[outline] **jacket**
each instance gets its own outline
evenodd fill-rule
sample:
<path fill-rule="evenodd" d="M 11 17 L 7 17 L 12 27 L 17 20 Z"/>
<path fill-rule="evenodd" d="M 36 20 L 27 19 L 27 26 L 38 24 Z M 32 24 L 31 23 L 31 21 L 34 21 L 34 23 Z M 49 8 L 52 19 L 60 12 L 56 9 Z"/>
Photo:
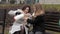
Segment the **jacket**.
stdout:
<path fill-rule="evenodd" d="M 35 20 L 28 19 L 27 22 L 33 24 L 33 31 L 38 31 L 42 32 L 45 31 L 45 20 L 44 19 L 45 15 L 40 15 L 36 17 Z"/>

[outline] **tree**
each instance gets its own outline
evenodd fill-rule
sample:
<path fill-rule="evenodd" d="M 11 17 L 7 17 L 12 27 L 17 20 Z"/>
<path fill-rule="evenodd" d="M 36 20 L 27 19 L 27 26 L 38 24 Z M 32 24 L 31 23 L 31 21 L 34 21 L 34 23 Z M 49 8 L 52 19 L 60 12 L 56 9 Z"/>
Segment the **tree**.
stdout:
<path fill-rule="evenodd" d="M 15 0 L 10 0 L 10 3 L 13 4 L 15 3 Z"/>

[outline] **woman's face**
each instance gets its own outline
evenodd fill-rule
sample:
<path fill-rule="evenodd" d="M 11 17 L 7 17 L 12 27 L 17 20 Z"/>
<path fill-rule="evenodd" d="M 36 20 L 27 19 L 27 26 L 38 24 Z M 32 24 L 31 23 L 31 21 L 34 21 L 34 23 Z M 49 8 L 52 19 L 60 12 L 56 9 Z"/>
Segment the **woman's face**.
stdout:
<path fill-rule="evenodd" d="M 33 5 L 33 10 L 36 11 L 36 7 L 34 6 Z"/>
<path fill-rule="evenodd" d="M 25 13 L 27 13 L 29 12 L 29 7 L 26 7 L 25 11 L 24 9 Z"/>

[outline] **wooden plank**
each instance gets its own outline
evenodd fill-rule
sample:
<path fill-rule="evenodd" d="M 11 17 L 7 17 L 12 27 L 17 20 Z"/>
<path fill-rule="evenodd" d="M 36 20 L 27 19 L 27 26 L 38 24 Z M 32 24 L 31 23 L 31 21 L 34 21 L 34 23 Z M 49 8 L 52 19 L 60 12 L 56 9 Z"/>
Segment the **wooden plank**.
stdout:
<path fill-rule="evenodd" d="M 58 22 L 60 17 L 60 12 L 46 12 L 45 19 L 45 25 L 47 30 L 50 30 L 60 32 L 60 26 L 58 26 Z"/>

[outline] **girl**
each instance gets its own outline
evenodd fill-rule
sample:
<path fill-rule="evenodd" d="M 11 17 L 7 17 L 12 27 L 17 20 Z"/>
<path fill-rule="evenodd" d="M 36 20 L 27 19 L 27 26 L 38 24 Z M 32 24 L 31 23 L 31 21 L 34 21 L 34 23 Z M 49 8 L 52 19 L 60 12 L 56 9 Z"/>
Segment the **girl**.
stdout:
<path fill-rule="evenodd" d="M 25 25 L 27 24 L 26 20 L 30 17 L 28 17 L 30 14 L 30 10 L 31 10 L 30 6 L 27 5 L 25 6 L 21 9 L 15 10 L 17 11 L 11 11 L 13 10 L 9 11 L 9 13 L 7 14 L 14 16 L 15 21 L 14 22 L 12 26 L 10 31 L 8 32 L 11 34 L 28 34 L 28 29 Z M 25 31 L 24 32 L 24 30 L 25 30 Z"/>
<path fill-rule="evenodd" d="M 45 34 L 44 31 L 45 33 L 45 28 L 44 19 L 45 13 L 41 5 L 42 4 L 36 4 L 33 6 L 34 12 L 33 14 L 34 20 L 33 19 L 29 21 L 30 20 L 26 20 L 30 23 L 33 24 L 33 30 L 34 34 Z"/>

